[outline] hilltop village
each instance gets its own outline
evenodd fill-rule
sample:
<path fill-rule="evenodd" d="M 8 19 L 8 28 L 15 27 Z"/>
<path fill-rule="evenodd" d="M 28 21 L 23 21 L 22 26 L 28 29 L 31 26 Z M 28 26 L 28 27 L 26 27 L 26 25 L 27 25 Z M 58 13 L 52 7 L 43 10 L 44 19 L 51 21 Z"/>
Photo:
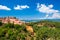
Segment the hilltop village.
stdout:
<path fill-rule="evenodd" d="M 0 21 L 3 23 L 8 23 L 8 22 L 21 25 L 21 24 L 25 23 L 21 21 L 15 17 L 3 17 L 5 18 L 0 17 Z"/>
<path fill-rule="evenodd" d="M 33 33 L 33 29 L 30 25 L 26 25 L 24 24 L 26 23 L 20 20 L 15 17 L 6 17 L 2 18 L 1 16 L 0 21 L 1 22 L 4 24 L 8 24 L 8 23 L 20 25 L 25 25 L 27 32 L 28 31 L 32 33 Z"/>

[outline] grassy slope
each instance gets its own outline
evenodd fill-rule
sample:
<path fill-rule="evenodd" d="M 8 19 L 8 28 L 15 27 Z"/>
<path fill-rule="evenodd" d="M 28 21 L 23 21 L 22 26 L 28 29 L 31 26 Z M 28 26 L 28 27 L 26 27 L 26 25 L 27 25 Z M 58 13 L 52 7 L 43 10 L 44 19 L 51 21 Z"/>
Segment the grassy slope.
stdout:
<path fill-rule="evenodd" d="M 48 21 L 39 21 L 41 22 L 36 22 L 32 23 L 34 22 L 28 23 L 21 25 L 15 24 L 17 25 L 9 23 L 7 24 L 2 24 L 0 21 L 0 40 L 20 40 L 18 39 L 23 40 L 49 40 L 47 39 L 54 40 L 60 40 L 60 22 L 56 22 Z M 26 30 L 26 25 L 28 25 L 32 27 L 34 31 L 34 35 L 30 35 L 32 34 L 30 32 Z M 43 25 L 44 26 L 37 26 L 39 25 Z M 43 23 L 44 23 L 45 24 L 43 24 Z"/>

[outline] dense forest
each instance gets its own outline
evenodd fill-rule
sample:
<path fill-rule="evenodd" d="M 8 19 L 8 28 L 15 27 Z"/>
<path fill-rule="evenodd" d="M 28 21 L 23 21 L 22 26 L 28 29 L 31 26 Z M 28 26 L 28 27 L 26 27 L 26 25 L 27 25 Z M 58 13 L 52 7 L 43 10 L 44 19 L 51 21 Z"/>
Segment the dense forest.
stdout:
<path fill-rule="evenodd" d="M 0 23 L 0 40 L 60 40 L 60 22 L 46 21 L 41 21 L 37 22 L 31 22 L 20 25 L 12 23 L 9 23 L 5 24 L 1 22 Z M 32 30 L 29 29 L 30 27 L 31 29 Z"/>

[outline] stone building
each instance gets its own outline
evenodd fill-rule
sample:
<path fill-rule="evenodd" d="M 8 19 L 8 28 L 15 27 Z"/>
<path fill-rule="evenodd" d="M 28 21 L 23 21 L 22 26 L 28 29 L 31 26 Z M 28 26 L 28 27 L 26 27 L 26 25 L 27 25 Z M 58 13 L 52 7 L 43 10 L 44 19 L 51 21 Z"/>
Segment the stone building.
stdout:
<path fill-rule="evenodd" d="M 23 21 L 16 19 L 18 18 L 12 17 L 6 17 L 2 18 L 1 16 L 0 21 L 3 23 L 8 23 L 8 22 L 21 25 L 23 23 L 25 22 L 21 22 Z"/>

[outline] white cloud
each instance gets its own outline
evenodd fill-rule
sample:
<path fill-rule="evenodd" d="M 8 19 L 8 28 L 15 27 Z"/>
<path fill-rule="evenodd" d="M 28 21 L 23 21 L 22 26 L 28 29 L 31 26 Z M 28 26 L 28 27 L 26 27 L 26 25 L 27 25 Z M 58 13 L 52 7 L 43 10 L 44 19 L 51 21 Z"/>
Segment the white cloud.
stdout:
<path fill-rule="evenodd" d="M 6 6 L 0 5 L 0 10 L 12 10 Z"/>
<path fill-rule="evenodd" d="M 60 13 L 55 13 L 50 17 L 47 18 L 54 19 L 60 19 Z"/>
<path fill-rule="evenodd" d="M 55 18 L 60 18 L 60 14 L 58 13 L 54 13 L 52 17 Z"/>
<path fill-rule="evenodd" d="M 45 4 L 41 4 L 41 6 L 38 2 L 37 7 L 37 9 L 38 11 L 46 14 L 47 15 L 42 18 L 45 19 L 51 19 L 60 18 L 60 11 L 58 10 L 53 9 L 53 5 L 52 4 L 47 6 Z M 52 14 L 52 16 L 48 15 L 51 14 Z"/>
<path fill-rule="evenodd" d="M 20 5 L 22 6 L 18 5 L 13 8 L 16 10 L 20 10 L 25 9 L 30 7 L 27 5 Z"/>
<path fill-rule="evenodd" d="M 51 16 L 47 15 L 41 18 L 38 19 L 60 19 L 60 13 L 55 13 Z"/>
<path fill-rule="evenodd" d="M 53 9 L 52 10 L 53 6 L 52 4 L 47 6 L 44 4 L 39 5 L 39 4 L 38 2 L 37 7 L 38 11 L 43 13 L 47 13 L 47 14 L 59 12 L 58 10 Z"/>
<path fill-rule="evenodd" d="M 52 16 L 49 16 L 47 13 L 46 16 L 45 16 L 41 19 L 60 19 L 60 13 L 53 13 Z"/>
<path fill-rule="evenodd" d="M 52 4 L 47 6 L 50 8 L 53 8 L 53 5 Z"/>

